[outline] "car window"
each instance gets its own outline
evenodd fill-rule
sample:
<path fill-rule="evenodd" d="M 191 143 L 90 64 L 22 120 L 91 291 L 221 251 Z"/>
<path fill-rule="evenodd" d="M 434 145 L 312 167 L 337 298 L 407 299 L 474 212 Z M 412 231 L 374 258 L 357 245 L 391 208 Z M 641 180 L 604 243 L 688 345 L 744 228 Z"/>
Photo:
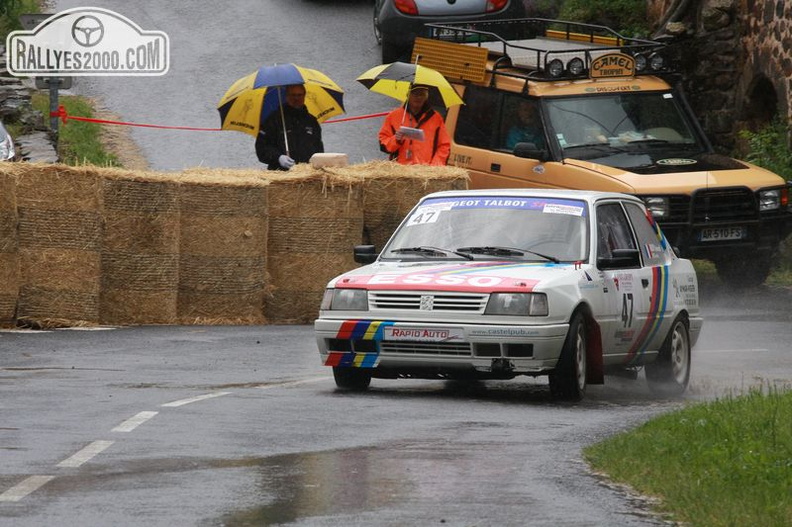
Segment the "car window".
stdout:
<path fill-rule="evenodd" d="M 597 208 L 597 233 L 598 257 L 611 257 L 614 249 L 636 249 L 636 246 L 629 223 L 623 209 L 619 203 L 600 204 Z"/>
<path fill-rule="evenodd" d="M 464 100 L 465 104 L 460 107 L 454 138 L 455 142 L 459 144 L 487 149 L 495 145 L 498 138 L 500 108 L 501 104 L 501 96 L 499 91 L 470 86 L 465 89 Z"/>
<path fill-rule="evenodd" d="M 644 258 L 645 265 L 652 266 L 663 265 L 665 261 L 667 242 L 659 229 L 653 219 L 647 215 L 646 211 L 637 204 L 629 203 L 625 203 L 625 208 L 630 218 L 639 242 Z"/>

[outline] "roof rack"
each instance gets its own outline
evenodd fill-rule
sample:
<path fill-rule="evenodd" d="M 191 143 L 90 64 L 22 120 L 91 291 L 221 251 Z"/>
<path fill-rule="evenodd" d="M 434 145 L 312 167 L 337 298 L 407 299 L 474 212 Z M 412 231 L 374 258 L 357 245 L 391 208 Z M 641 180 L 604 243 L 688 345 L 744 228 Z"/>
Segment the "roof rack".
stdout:
<path fill-rule="evenodd" d="M 426 24 L 426 35 L 429 39 L 486 49 L 496 57 L 492 72 L 504 68 L 521 68 L 529 70 L 529 76 L 535 80 L 559 80 L 593 76 L 592 67 L 598 68 L 597 60 L 607 55 L 616 54 L 626 55 L 636 60 L 630 75 L 669 73 L 668 62 L 660 53 L 667 45 L 659 41 L 626 37 L 605 26 L 542 18 L 527 18 L 477 22 L 434 24 Z"/>

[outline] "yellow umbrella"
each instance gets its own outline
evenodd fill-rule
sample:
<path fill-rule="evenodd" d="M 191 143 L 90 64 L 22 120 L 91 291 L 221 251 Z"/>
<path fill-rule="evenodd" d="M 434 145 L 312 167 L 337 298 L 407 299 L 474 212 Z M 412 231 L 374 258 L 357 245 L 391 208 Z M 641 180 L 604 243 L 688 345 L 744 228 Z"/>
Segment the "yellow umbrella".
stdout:
<path fill-rule="evenodd" d="M 446 107 L 463 104 L 462 100 L 448 81 L 440 73 L 433 69 L 421 65 L 401 62 L 395 62 L 374 67 L 361 74 L 356 80 L 365 86 L 371 91 L 389 96 L 402 102 L 406 101 L 409 95 L 410 88 L 415 85 L 423 85 L 429 87 L 430 95 L 434 92 L 436 100 L 441 100 Z"/>
<path fill-rule="evenodd" d="M 227 91 L 218 104 L 218 109 L 221 119 L 221 128 L 225 130 L 234 130 L 257 136 L 261 125 L 271 113 L 277 110 L 285 98 L 285 88 L 290 85 L 303 84 L 306 90 L 305 104 L 308 111 L 321 122 L 331 117 L 344 113 L 343 100 L 343 91 L 335 82 L 319 71 L 290 64 L 281 64 L 273 66 L 266 66 L 236 81 Z"/>

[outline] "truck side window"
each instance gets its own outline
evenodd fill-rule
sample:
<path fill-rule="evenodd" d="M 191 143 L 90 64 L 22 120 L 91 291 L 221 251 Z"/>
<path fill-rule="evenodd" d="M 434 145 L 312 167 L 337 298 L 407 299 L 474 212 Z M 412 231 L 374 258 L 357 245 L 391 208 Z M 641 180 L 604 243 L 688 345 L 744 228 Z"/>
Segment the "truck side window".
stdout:
<path fill-rule="evenodd" d="M 500 109 L 500 95 L 497 91 L 485 89 L 473 86 L 467 86 L 464 97 L 465 104 L 460 107 L 454 138 L 456 143 L 464 145 L 487 149 L 492 148 L 497 134 Z"/>

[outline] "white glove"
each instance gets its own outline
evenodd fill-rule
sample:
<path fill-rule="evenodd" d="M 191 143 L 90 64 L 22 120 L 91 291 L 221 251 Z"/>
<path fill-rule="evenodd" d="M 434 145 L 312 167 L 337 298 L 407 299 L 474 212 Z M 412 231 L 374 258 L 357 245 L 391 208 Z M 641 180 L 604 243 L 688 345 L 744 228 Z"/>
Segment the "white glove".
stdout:
<path fill-rule="evenodd" d="M 292 158 L 286 155 L 281 155 L 278 160 L 281 167 L 288 170 L 289 169 L 294 166 L 295 162 Z"/>

